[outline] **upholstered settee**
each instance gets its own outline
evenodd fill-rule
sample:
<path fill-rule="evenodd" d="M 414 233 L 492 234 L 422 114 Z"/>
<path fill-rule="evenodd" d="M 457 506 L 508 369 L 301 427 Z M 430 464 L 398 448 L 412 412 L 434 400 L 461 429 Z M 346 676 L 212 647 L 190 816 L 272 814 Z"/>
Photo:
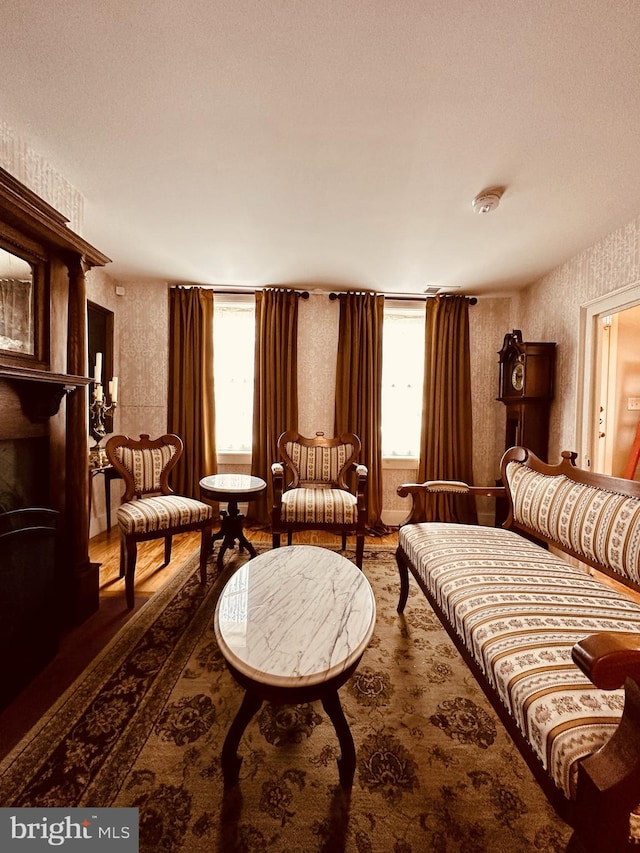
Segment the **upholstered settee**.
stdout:
<path fill-rule="evenodd" d="M 618 851 L 630 849 L 629 835 L 638 835 L 633 812 L 640 801 L 640 559 L 640 483 L 594 474 L 575 467 L 575 454 L 565 452 L 559 465 L 546 465 L 525 449 L 518 446 L 505 452 L 500 468 L 510 511 L 502 529 L 461 524 L 411 521 L 400 528 L 397 558 L 400 575 L 399 613 L 406 607 L 410 571 L 504 723 L 557 812 L 575 829 L 568 849 L 575 851 Z M 422 484 L 403 485 L 397 490 L 402 496 L 446 488 L 465 491 L 465 484 Z"/>

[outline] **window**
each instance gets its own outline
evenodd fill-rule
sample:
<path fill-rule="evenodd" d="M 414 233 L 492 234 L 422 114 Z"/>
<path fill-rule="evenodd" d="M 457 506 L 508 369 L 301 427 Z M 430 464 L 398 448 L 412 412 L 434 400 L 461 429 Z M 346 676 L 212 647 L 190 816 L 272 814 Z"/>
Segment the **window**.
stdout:
<path fill-rule="evenodd" d="M 255 305 L 253 297 L 239 297 L 232 302 L 228 296 L 215 298 L 214 313 L 214 376 L 216 420 L 216 452 L 251 452 L 252 442 L 255 317 Z"/>
<path fill-rule="evenodd" d="M 387 300 L 384 309 L 382 383 L 382 457 L 419 457 L 419 447 L 421 428 L 424 364 L 425 311 L 424 304 L 394 302 Z"/>

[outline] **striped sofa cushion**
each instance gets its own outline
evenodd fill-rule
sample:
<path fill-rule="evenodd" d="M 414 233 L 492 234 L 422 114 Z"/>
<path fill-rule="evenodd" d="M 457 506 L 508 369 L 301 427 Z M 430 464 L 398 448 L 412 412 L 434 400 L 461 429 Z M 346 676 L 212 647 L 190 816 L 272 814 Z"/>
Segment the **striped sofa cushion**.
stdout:
<path fill-rule="evenodd" d="M 340 472 L 354 451 L 354 446 L 348 443 L 338 445 L 334 447 L 308 447 L 297 442 L 285 442 L 285 451 L 298 471 L 299 478 L 302 483 L 309 482 L 322 482 L 333 483 L 337 482 Z"/>
<path fill-rule="evenodd" d="M 344 489 L 318 488 L 305 488 L 301 487 L 284 492 L 281 505 L 281 519 L 285 522 L 310 524 L 314 523 L 348 525 L 355 525 L 357 520 L 357 500 L 354 495 Z"/>
<path fill-rule="evenodd" d="M 512 499 L 514 519 L 578 554 L 607 566 L 625 578 L 640 582 L 640 498 L 629 497 L 592 486 L 575 483 L 563 475 L 551 476 L 536 472 L 513 460 L 506 465 L 506 476 Z"/>
<path fill-rule="evenodd" d="M 194 499 L 173 495 L 166 495 L 135 500 L 124 503 L 117 509 L 117 519 L 120 530 L 126 534 L 138 534 L 151 533 L 207 520 L 212 517 L 213 511 L 209 505 Z"/>
<path fill-rule="evenodd" d="M 428 589 L 554 781 L 568 798 L 574 798 L 578 760 L 598 749 L 610 738 L 622 713 L 624 698 L 623 690 L 606 691 L 596 688 L 572 661 L 571 648 L 579 640 L 596 631 L 640 631 L 640 606 L 595 578 L 511 531 L 449 523 L 408 524 L 400 530 L 399 543 Z"/>
<path fill-rule="evenodd" d="M 135 493 L 139 495 L 160 491 L 160 475 L 177 450 L 173 445 L 166 445 L 160 448 L 146 449 L 133 449 L 125 447 L 116 447 L 115 454 L 118 459 L 134 477 L 135 485 Z"/>

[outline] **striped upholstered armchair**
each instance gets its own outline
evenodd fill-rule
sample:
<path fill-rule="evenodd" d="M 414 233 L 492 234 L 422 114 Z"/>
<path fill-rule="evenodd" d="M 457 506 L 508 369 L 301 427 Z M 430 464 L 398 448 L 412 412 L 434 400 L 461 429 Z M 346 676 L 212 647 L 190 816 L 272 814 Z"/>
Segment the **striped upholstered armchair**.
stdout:
<path fill-rule="evenodd" d="M 121 537 L 120 562 L 120 576 L 125 578 L 126 601 L 129 609 L 134 608 L 134 580 L 138 541 L 165 538 L 164 561 L 166 566 L 171 560 L 172 535 L 194 530 L 201 530 L 200 571 L 201 583 L 206 582 L 206 564 L 211 545 L 213 518 L 212 507 L 196 499 L 175 495 L 168 482 L 169 475 L 183 452 L 183 441 L 176 435 L 167 434 L 153 440 L 145 433 L 137 440 L 121 434 L 110 438 L 105 449 L 110 462 L 125 482 L 125 491 L 116 515 Z"/>
<path fill-rule="evenodd" d="M 272 464 L 273 501 L 272 516 L 272 529 L 273 547 L 279 547 L 281 534 L 286 532 L 291 545 L 293 531 L 310 530 L 325 530 L 342 535 L 342 550 L 346 549 L 347 534 L 356 534 L 356 564 L 362 568 L 367 507 L 366 499 L 368 470 L 365 466 L 356 462 L 361 446 L 359 438 L 350 432 L 329 440 L 320 432 L 313 438 L 302 437 L 297 431 L 286 431 L 278 439 L 279 461 Z M 353 471 L 353 486 L 349 486 L 348 475 Z"/>

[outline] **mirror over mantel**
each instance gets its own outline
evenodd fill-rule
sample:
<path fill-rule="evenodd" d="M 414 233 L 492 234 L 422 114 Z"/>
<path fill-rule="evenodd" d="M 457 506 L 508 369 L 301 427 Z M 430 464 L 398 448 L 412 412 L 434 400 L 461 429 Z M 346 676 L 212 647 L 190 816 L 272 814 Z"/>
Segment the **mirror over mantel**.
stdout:
<path fill-rule="evenodd" d="M 0 238 L 0 363 L 32 369 L 46 370 L 49 366 L 49 295 L 47 266 L 43 259 L 43 250 L 39 247 L 12 244 Z"/>
<path fill-rule="evenodd" d="M 0 348 L 8 353 L 30 356 L 36 356 L 36 339 L 34 277 L 34 271 L 30 263 L 26 260 L 0 246 Z"/>

